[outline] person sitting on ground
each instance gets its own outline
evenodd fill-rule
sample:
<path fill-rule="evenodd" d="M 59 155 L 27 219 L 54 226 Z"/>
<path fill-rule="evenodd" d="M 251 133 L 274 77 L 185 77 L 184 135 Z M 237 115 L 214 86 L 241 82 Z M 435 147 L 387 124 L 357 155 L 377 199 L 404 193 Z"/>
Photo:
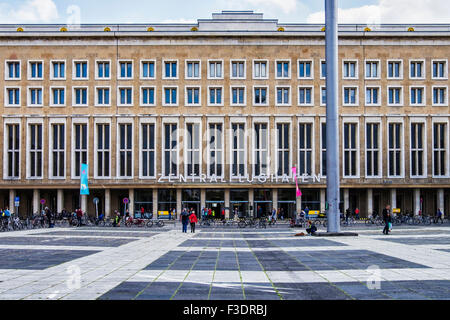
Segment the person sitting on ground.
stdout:
<path fill-rule="evenodd" d="M 308 224 L 308 228 L 306 229 L 307 233 L 311 235 L 315 235 L 315 234 L 317 230 L 317 228 L 314 223 L 312 223 L 309 219 Z"/>

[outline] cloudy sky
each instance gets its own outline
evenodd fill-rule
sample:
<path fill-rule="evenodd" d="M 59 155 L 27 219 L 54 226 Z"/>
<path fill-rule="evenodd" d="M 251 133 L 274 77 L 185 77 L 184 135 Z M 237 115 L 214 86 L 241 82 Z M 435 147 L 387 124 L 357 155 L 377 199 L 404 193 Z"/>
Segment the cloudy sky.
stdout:
<path fill-rule="evenodd" d="M 219 12 L 223 10 L 251 10 L 264 13 L 266 18 L 276 18 L 282 23 L 322 23 L 324 18 L 324 0 L 175 0 L 73 0 L 0 0 L 0 23 L 123 23 L 194 22 L 199 18 L 210 18 L 212 12 Z M 450 0 L 339 0 L 339 13 L 340 23 L 450 23 Z"/>

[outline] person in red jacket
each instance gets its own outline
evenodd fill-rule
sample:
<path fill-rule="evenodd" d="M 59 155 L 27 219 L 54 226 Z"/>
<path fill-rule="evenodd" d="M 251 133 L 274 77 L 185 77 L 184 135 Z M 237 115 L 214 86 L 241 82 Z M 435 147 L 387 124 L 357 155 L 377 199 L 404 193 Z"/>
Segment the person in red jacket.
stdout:
<path fill-rule="evenodd" d="M 196 214 L 193 211 L 192 213 L 189 217 L 189 219 L 191 227 L 191 233 L 195 233 L 195 226 L 198 221 Z"/>

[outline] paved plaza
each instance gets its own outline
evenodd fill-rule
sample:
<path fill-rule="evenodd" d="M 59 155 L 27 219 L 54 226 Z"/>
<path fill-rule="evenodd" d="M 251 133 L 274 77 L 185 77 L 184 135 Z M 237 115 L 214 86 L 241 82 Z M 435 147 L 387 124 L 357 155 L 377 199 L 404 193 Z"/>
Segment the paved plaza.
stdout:
<path fill-rule="evenodd" d="M 305 231 L 280 226 L 263 230 L 230 228 L 204 229 L 199 228 L 195 234 L 182 234 L 180 225 L 157 229 L 133 228 L 85 228 L 43 229 L 0 233 L 0 299 L 17 300 L 63 299 L 104 300 L 301 300 L 338 299 L 342 300 L 365 299 L 450 299 L 450 225 L 396 227 L 390 236 L 383 236 L 380 227 L 356 227 L 351 229 L 359 233 L 359 237 L 294 237 L 295 233 Z"/>

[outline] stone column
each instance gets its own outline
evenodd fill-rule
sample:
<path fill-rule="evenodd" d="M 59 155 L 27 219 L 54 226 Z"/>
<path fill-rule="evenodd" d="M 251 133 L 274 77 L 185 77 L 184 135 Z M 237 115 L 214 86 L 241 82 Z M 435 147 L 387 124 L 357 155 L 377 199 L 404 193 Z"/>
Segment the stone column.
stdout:
<path fill-rule="evenodd" d="M 367 217 L 370 217 L 372 215 L 373 211 L 373 190 L 371 189 L 367 189 Z"/>
<path fill-rule="evenodd" d="M 64 190 L 62 189 L 58 189 L 57 192 L 57 213 L 61 213 L 64 208 Z"/>
<path fill-rule="evenodd" d="M 204 208 L 206 208 L 206 189 L 201 189 L 200 192 L 201 190 L 200 196 L 201 206 L 200 210 Z"/>
<path fill-rule="evenodd" d="M 397 197 L 397 193 L 395 188 L 390 190 L 390 197 L 391 199 L 390 204 L 392 209 L 397 208 L 397 202 L 396 204 Z M 382 207 L 384 208 L 385 204 L 384 203 Z"/>
<path fill-rule="evenodd" d="M 420 194 L 420 189 L 414 189 L 413 199 L 414 207 L 414 215 L 418 215 L 419 210 L 421 209 Z"/>
<path fill-rule="evenodd" d="M 296 212 L 301 212 L 302 208 L 302 197 L 297 197 L 296 195 Z"/>
<path fill-rule="evenodd" d="M 81 195 L 81 209 L 83 212 L 83 214 L 87 212 L 87 206 L 88 202 L 87 204 L 88 196 L 86 195 Z"/>
<path fill-rule="evenodd" d="M 34 189 L 33 192 L 33 202 L 32 200 L 33 214 L 41 213 L 40 212 L 40 193 L 39 189 Z"/>
<path fill-rule="evenodd" d="M 343 190 L 344 192 L 344 211 L 345 213 L 348 208 L 349 210 L 349 189 L 345 189 Z M 353 209 L 355 208 L 351 208 L 351 210 Z"/>
<path fill-rule="evenodd" d="M 155 218 L 157 217 L 158 207 L 158 188 L 157 190 L 156 188 L 152 190 L 152 196 L 153 216 Z"/>
<path fill-rule="evenodd" d="M 445 206 L 444 201 L 444 189 L 438 189 L 437 192 L 437 208 L 440 209 L 445 215 L 444 206 Z"/>
<path fill-rule="evenodd" d="M 15 199 L 16 193 L 14 189 L 10 189 L 9 192 L 9 209 L 12 215 L 16 213 L 15 203 Z"/>
<path fill-rule="evenodd" d="M 177 199 L 177 216 L 179 217 L 182 211 L 182 191 L 181 189 L 177 189 L 176 191 Z"/>
<path fill-rule="evenodd" d="M 105 201 L 104 199 L 105 205 L 104 209 L 105 211 L 105 216 L 108 218 L 112 217 L 111 216 L 111 190 L 109 189 L 105 189 Z"/>
<path fill-rule="evenodd" d="M 326 189 L 320 189 L 320 211 L 324 213 L 326 210 Z"/>
<path fill-rule="evenodd" d="M 230 218 L 230 189 L 225 189 L 225 193 L 224 198 L 225 196 L 224 202 L 225 200 L 225 206 L 227 209 L 225 211 L 225 218 L 228 219 Z"/>
<path fill-rule="evenodd" d="M 272 191 L 273 195 L 273 208 L 278 209 L 278 189 L 274 188 Z M 288 213 L 289 212 L 286 212 L 286 216 Z"/>
<path fill-rule="evenodd" d="M 255 211 L 254 204 L 254 189 L 250 188 L 249 191 L 249 210 L 248 215 L 252 217 L 253 216 Z M 252 206 L 254 210 L 250 211 L 250 206 Z"/>
<path fill-rule="evenodd" d="M 129 189 L 129 203 L 128 207 L 130 215 L 130 216 L 134 217 L 135 206 L 134 205 L 134 189 Z"/>

